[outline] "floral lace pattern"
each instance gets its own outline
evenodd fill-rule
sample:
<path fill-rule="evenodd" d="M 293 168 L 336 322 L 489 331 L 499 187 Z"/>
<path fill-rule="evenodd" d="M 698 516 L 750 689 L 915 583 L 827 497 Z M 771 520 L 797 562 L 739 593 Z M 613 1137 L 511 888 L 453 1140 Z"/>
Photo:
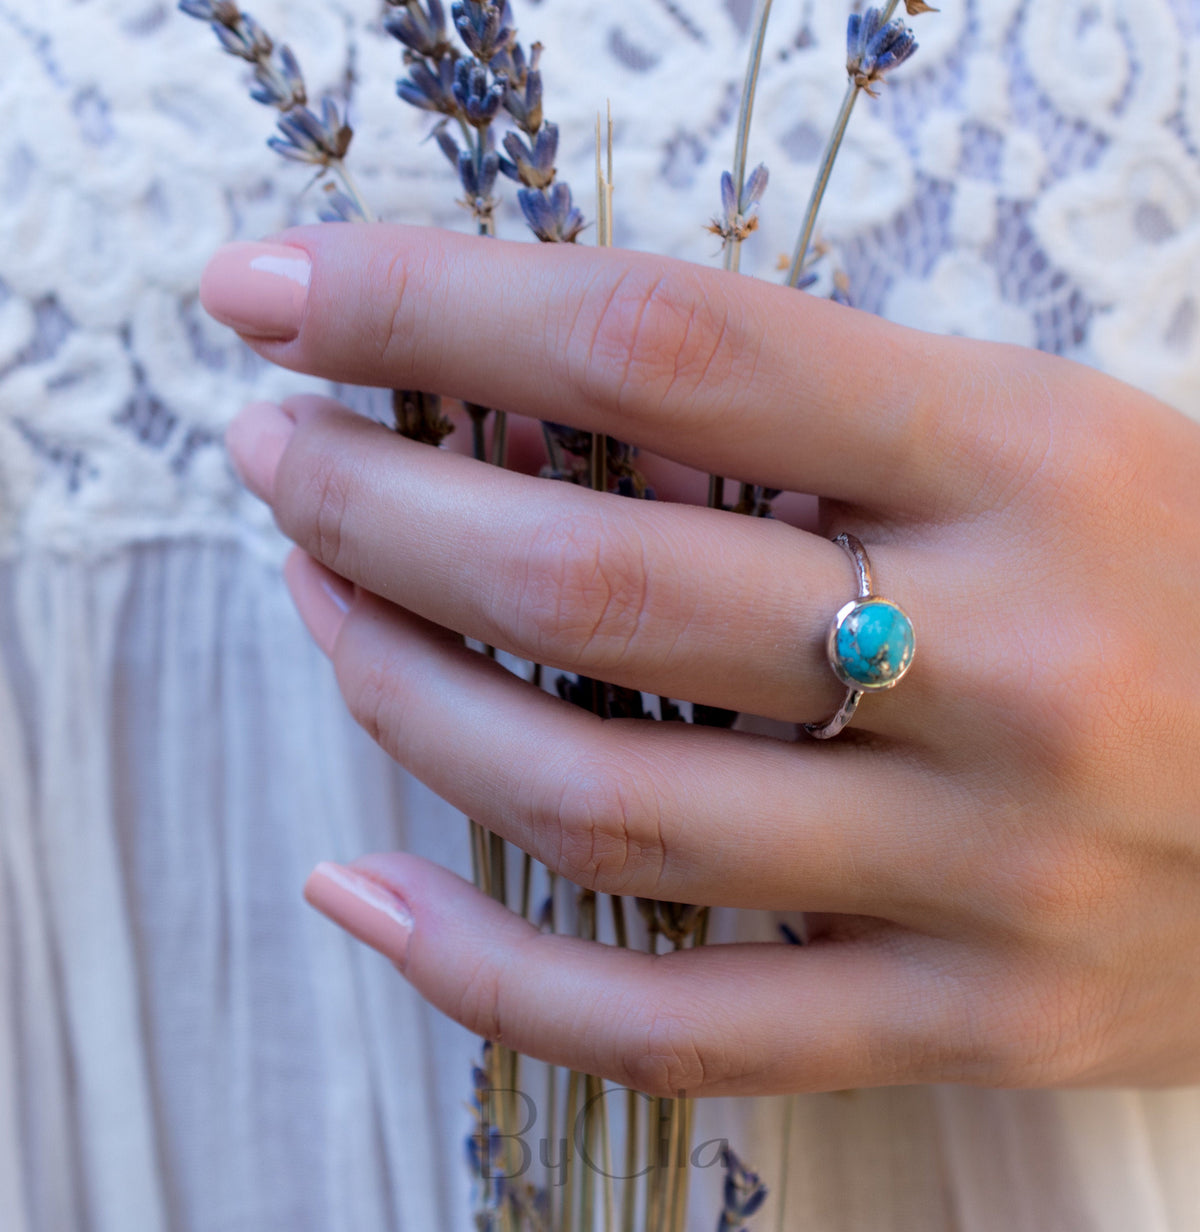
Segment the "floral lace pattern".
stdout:
<path fill-rule="evenodd" d="M 284 164 L 264 148 L 272 117 L 246 97 L 238 66 L 219 53 L 210 34 L 162 0 L 52 0 L 32 8 L 0 0 L 6 57 L 0 102 L 0 549 L 29 544 L 82 553 L 167 535 L 241 536 L 271 551 L 276 540 L 263 511 L 240 493 L 219 447 L 223 425 L 246 399 L 283 396 L 307 384 L 260 361 L 198 308 L 195 288 L 206 258 L 219 243 L 315 219 L 316 197 L 303 168 Z M 941 13 L 918 19 L 919 54 L 856 112 L 824 213 L 823 234 L 858 306 L 922 328 L 1036 346 L 1084 360 L 1200 416 L 1200 14 L 1190 0 L 944 0 Z M 717 208 L 719 176 L 729 159 L 752 0 L 610 0 L 609 4 L 523 0 L 523 35 L 545 42 L 546 92 L 564 134 L 561 169 L 577 185 L 590 183 L 593 116 L 611 98 L 617 120 L 617 243 L 711 263 L 714 240 L 701 228 Z M 349 159 L 367 199 L 388 220 L 464 227 L 452 174 L 433 144 L 421 144 L 429 122 L 394 98 L 400 58 L 371 4 L 354 9 L 344 0 L 265 0 L 250 7 L 265 26 L 296 49 L 315 94 L 324 88 L 348 100 L 357 137 Z M 769 165 L 773 179 L 743 267 L 766 278 L 791 245 L 815 164 L 843 88 L 844 5 L 802 0 L 775 9 L 750 156 Z M 511 211 L 500 233 L 523 234 Z"/>

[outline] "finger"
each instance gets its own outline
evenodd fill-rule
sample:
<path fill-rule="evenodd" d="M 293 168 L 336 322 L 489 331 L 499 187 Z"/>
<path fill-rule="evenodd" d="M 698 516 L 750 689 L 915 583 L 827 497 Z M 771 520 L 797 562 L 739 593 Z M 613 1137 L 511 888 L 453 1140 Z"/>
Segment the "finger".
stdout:
<path fill-rule="evenodd" d="M 830 748 L 677 723 L 627 719 L 605 721 L 532 686 L 437 628 L 365 593 L 330 606 L 329 588 L 344 584 L 298 552 L 287 563 L 287 580 L 302 616 L 334 662 L 343 695 L 352 714 L 391 756 L 453 805 L 572 881 L 598 891 L 709 905 L 870 914 L 932 931 L 945 927 L 962 876 L 970 876 L 971 829 L 960 827 L 949 855 L 945 830 L 957 818 L 971 818 L 979 807 L 964 785 L 929 773 L 909 758 L 847 742 Z M 753 811 L 747 812 L 747 784 L 753 784 Z"/>
<path fill-rule="evenodd" d="M 814 720 L 833 712 L 845 696 L 826 659 L 824 645 L 829 619 L 854 592 L 853 572 L 843 552 L 830 542 L 771 521 L 612 496 L 513 474 L 408 442 L 322 399 L 290 400 L 297 428 L 280 452 L 285 416 L 276 408 L 252 407 L 231 432 L 229 447 L 260 492 L 270 499 L 283 531 L 336 573 L 436 623 L 529 659 L 633 688 L 788 721 Z M 875 567 L 899 603 L 910 595 L 909 568 L 926 575 L 913 620 L 935 603 L 937 586 L 917 548 L 882 554 Z M 922 665 L 917 663 L 905 684 L 904 706 L 898 711 L 882 696 L 870 707 L 877 730 L 909 730 L 926 720 Z M 269 458 L 249 462 L 245 439 L 267 442 Z"/>
<path fill-rule="evenodd" d="M 394 962 L 423 998 L 471 1030 L 527 1056 L 607 1079 L 657 1097 L 743 1095 L 853 1088 L 885 1084 L 969 1079 L 978 1072 L 968 1022 L 934 956 L 934 944 L 889 933 L 848 943 L 711 945 L 657 956 L 563 936 L 544 934 L 454 874 L 414 855 L 373 855 L 347 867 L 322 863 L 304 888 L 309 903 Z"/>
<path fill-rule="evenodd" d="M 708 502 L 711 476 L 659 455 L 639 450 L 634 461 L 637 469 L 656 499 L 672 503 L 705 506 Z M 509 414 L 506 427 L 507 443 L 506 467 L 517 472 L 530 475 L 542 475 L 547 459 L 543 424 L 526 416 Z M 771 503 L 771 514 L 776 520 L 812 531 L 818 528 L 818 501 L 815 497 L 782 491 Z M 457 429 L 445 442 L 451 452 L 465 456 L 474 456 L 471 424 L 467 412 L 453 403 L 446 413 Z M 739 494 L 733 485 L 726 485 L 720 504 L 727 507 L 736 503 Z M 576 460 L 582 475 L 587 461 L 581 458 Z"/>
<path fill-rule="evenodd" d="M 243 332 L 256 350 L 282 366 L 357 384 L 428 390 L 616 436 L 704 471 L 865 505 L 931 511 L 931 496 L 951 489 L 974 499 L 1015 423 L 1014 452 L 1025 451 L 1035 420 L 1013 395 L 1014 383 L 1047 364 L 1031 351 L 998 390 L 1001 348 L 922 334 L 787 288 L 646 254 L 562 245 L 528 245 L 392 225 L 296 228 L 271 245 L 232 245 L 221 250 L 206 269 L 200 293 L 210 313 Z M 987 454 L 971 447 L 982 439 L 991 445 Z"/>

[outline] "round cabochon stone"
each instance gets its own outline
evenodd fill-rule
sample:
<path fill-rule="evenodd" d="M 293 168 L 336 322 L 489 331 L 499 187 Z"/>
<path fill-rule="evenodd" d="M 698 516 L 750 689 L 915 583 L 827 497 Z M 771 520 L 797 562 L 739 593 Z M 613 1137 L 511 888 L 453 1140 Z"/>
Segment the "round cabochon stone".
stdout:
<path fill-rule="evenodd" d="M 886 599 L 870 598 L 859 602 L 838 624 L 834 641 L 835 667 L 842 677 L 865 689 L 884 688 L 898 681 L 911 663 L 915 645 L 912 623 L 899 607 Z"/>

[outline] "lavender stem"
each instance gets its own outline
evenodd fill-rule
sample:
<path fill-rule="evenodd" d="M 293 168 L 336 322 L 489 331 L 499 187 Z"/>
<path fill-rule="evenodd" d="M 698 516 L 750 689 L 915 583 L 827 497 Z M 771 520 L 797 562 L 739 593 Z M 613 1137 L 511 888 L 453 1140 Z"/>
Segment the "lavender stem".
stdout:
<path fill-rule="evenodd" d="M 826 148 L 811 195 L 786 281 L 786 285 L 796 287 L 802 278 L 808 253 L 817 219 L 837 156 L 839 152 L 857 99 L 862 88 L 856 82 L 851 81 Z M 890 0 L 882 15 L 881 24 L 887 24 L 898 5 L 900 0 Z"/>
<path fill-rule="evenodd" d="M 747 69 L 740 105 L 732 175 L 738 202 L 742 200 L 745 182 L 749 135 L 767 27 L 773 0 L 759 0 L 755 34 Z M 725 245 L 724 261 L 726 270 L 738 272 L 740 261 L 741 238 L 734 238 Z"/>

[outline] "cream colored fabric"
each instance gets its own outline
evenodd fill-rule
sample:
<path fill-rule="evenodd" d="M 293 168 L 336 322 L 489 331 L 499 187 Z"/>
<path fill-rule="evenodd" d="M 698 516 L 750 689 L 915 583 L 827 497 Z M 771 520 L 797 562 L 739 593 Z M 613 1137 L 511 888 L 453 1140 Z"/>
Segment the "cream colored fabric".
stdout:
<path fill-rule="evenodd" d="M 329 669 L 302 633 L 277 574 L 283 546 L 260 507 L 241 493 L 219 448 L 221 428 L 242 402 L 315 385 L 262 364 L 197 308 L 195 287 L 206 256 L 223 238 L 256 236 L 314 215 L 303 169 L 278 162 L 262 146 L 270 125 L 206 30 L 157 0 L 51 0 L 33 7 L 0 0 L 0 906 L 0 1231 L 5 1232 L 422 1232 L 470 1227 L 461 1144 L 472 1040 L 421 1006 L 383 961 L 355 946 L 301 904 L 298 887 L 314 861 L 403 845 L 465 867 L 462 820 L 399 772 L 345 717 Z M 1100 366 L 1200 415 L 1200 16 L 1190 0 L 943 0 L 943 13 L 919 20 L 920 53 L 856 116 L 824 226 L 861 306 L 930 329 L 1037 344 Z M 1200 1227 L 1200 1093 L 1038 1093 L 915 1088 L 795 1099 L 787 1227 L 825 1232 L 1192 1232 Z M 749 0 L 520 1 L 522 33 L 545 42 L 548 113 L 564 126 L 564 167 L 586 206 L 593 113 L 611 96 L 618 122 L 617 242 L 710 262 L 715 241 L 699 227 L 716 209 L 742 67 Z M 398 48 L 379 33 L 372 4 L 270 0 L 251 11 L 299 53 L 314 91 L 338 85 L 354 48 L 354 159 L 364 191 L 384 218 L 464 226 L 455 187 L 420 118 L 393 98 Z M 751 156 L 769 162 L 773 182 L 745 265 L 765 277 L 786 249 L 841 87 L 842 0 L 777 1 Z M 721 1100 L 702 1105 L 697 1140 L 726 1136 L 774 1182 L 784 1102 Z M 694 1228 L 711 1228 L 719 1175 L 698 1173 Z M 770 936 L 772 921 L 748 915 L 723 927 Z"/>

